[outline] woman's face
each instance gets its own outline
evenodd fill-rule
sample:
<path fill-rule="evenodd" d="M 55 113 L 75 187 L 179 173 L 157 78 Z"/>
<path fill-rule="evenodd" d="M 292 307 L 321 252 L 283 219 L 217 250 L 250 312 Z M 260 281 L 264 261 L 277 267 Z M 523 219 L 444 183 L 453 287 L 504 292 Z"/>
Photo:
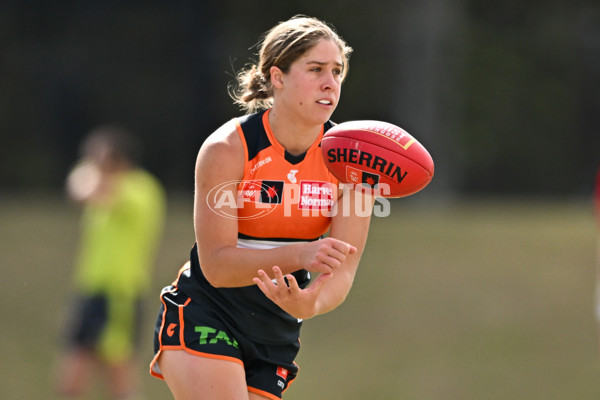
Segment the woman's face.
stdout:
<path fill-rule="evenodd" d="M 322 124 L 329 120 L 340 99 L 343 69 L 341 50 L 332 40 L 324 40 L 320 41 L 291 64 L 289 71 L 281 76 L 281 84 L 276 86 L 274 91 L 275 107 L 281 107 L 303 119 L 306 123 L 315 124 Z"/>

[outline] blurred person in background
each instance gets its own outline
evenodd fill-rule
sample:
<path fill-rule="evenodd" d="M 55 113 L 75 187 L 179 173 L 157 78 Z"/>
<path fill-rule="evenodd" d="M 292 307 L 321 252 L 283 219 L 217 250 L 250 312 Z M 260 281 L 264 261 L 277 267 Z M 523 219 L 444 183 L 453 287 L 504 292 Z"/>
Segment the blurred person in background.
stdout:
<path fill-rule="evenodd" d="M 119 126 L 102 126 L 92 130 L 81 146 L 81 158 L 67 177 L 66 188 L 69 197 L 82 206 L 81 235 L 74 279 L 75 298 L 69 308 L 68 321 L 63 337 L 66 347 L 57 367 L 56 391 L 65 398 L 77 398 L 88 393 L 95 377 L 105 377 L 107 391 L 113 399 L 139 399 L 138 365 L 135 357 L 141 313 L 141 303 L 149 287 L 154 259 L 162 230 L 166 203 L 164 189 L 156 178 L 138 166 L 140 145 L 128 131 Z"/>

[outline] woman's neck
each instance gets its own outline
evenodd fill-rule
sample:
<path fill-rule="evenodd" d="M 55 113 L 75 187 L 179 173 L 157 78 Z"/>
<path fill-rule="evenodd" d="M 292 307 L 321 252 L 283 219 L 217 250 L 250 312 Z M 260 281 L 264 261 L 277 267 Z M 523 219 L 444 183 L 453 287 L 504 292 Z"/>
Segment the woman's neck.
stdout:
<path fill-rule="evenodd" d="M 299 155 L 307 151 L 317 139 L 322 129 L 322 125 L 306 124 L 296 118 L 292 118 L 288 115 L 272 108 L 269 114 L 269 123 L 274 136 L 277 140 L 285 149 L 289 153 L 293 155 Z"/>

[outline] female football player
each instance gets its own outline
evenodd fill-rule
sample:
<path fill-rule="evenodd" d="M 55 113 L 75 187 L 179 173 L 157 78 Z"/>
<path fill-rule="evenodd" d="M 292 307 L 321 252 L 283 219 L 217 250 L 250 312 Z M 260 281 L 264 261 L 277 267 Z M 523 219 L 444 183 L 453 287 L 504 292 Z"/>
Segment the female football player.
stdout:
<path fill-rule="evenodd" d="M 232 91 L 235 101 L 244 107 L 248 114 L 224 124 L 207 139 L 199 151 L 196 167 L 194 217 L 196 240 L 189 262 L 181 269 L 175 282 L 161 293 L 162 304 L 156 326 L 155 355 L 151 365 L 151 374 L 164 379 L 176 399 L 279 399 L 299 370 L 294 360 L 299 349 L 299 332 L 302 321 L 334 309 L 343 302 L 351 287 L 367 237 L 370 215 L 355 209 L 356 204 L 365 204 L 371 210 L 374 199 L 358 190 L 340 189 L 338 180 L 325 168 L 319 145 L 324 132 L 333 125 L 330 118 L 340 100 L 341 86 L 348 71 L 348 60 L 351 50 L 330 26 L 314 18 L 298 16 L 277 25 L 268 32 L 262 41 L 257 64 L 239 73 L 237 89 Z"/>

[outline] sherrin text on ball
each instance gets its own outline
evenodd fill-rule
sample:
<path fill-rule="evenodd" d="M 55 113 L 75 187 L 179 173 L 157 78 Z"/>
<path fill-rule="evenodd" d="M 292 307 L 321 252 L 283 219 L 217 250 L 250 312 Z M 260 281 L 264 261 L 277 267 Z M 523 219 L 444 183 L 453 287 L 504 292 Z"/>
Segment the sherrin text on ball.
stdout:
<path fill-rule="evenodd" d="M 422 144 L 406 131 L 399 127 L 390 123 L 372 120 L 360 120 L 340 123 L 327 131 L 322 139 L 321 146 L 325 163 L 328 169 L 343 183 L 362 185 L 373 189 L 376 195 L 389 198 L 409 196 L 421 190 L 429 184 L 434 174 L 434 163 L 432 157 Z"/>

